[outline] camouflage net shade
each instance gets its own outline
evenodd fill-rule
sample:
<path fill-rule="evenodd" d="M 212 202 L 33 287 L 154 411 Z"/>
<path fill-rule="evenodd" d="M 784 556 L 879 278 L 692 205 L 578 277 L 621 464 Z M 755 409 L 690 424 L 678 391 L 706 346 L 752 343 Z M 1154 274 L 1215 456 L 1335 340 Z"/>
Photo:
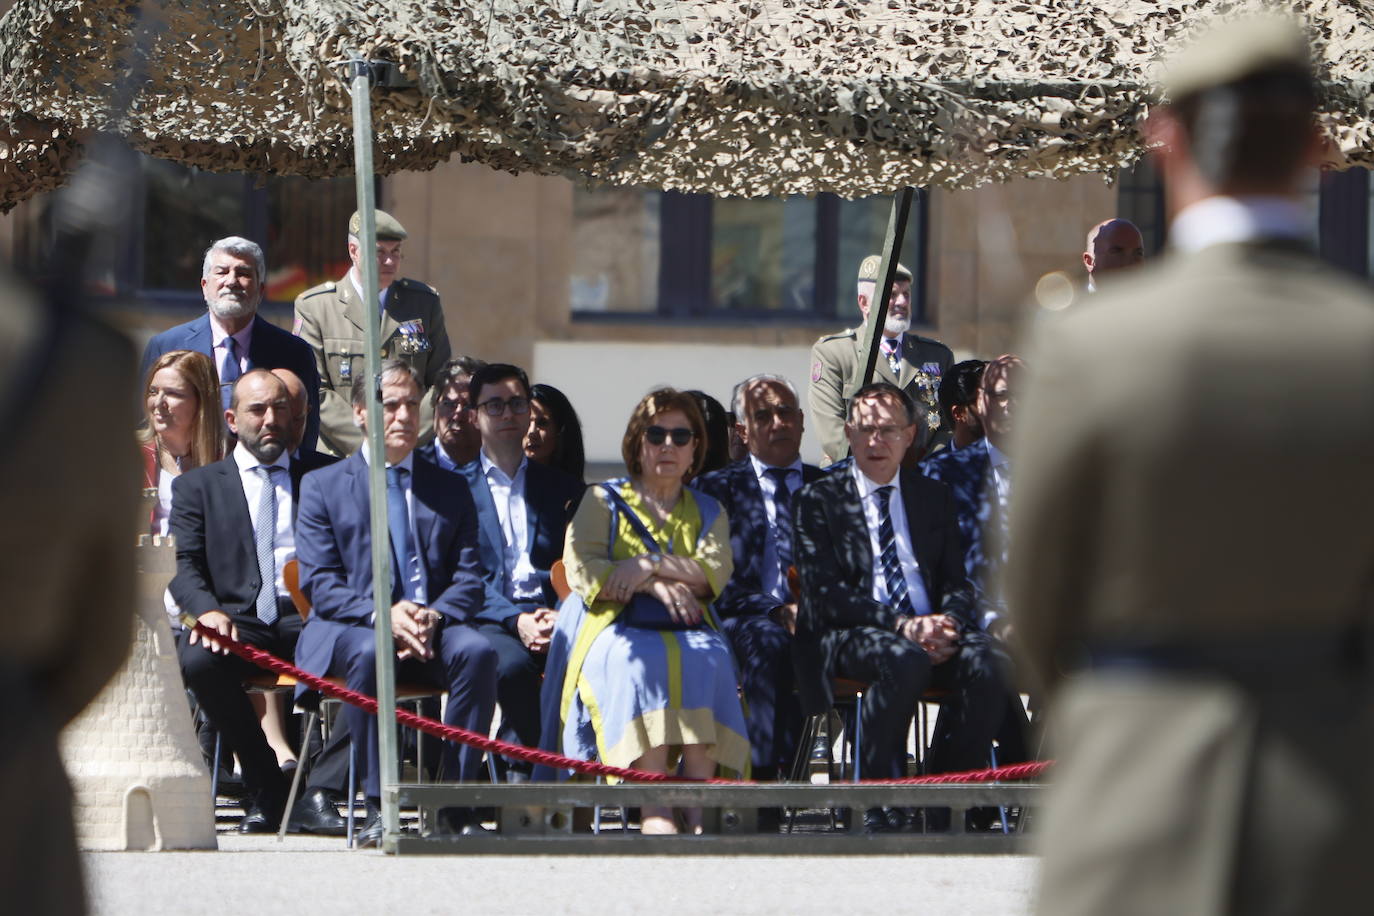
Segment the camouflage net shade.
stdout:
<path fill-rule="evenodd" d="M 1150 103 L 1158 62 L 1191 28 L 1243 6 L 1229 0 L 871 0 L 387 0 L 18 0 L 0 26 L 0 201 L 2 208 L 61 182 L 83 130 L 114 130 L 142 152 L 209 170 L 319 176 L 353 171 L 351 110 L 342 66 L 353 53 L 396 61 L 412 87 L 373 91 L 376 171 L 425 169 L 456 155 L 500 169 L 729 196 L 834 193 L 849 197 L 883 193 L 908 185 L 959 188 L 1008 179 L 1109 171 L 1139 157 L 1135 125 Z M 1369 78 L 1374 31 L 1368 6 L 1356 0 L 1307 0 L 1290 4 L 1311 26 L 1326 87 L 1323 118 L 1339 166 L 1372 162 Z"/>

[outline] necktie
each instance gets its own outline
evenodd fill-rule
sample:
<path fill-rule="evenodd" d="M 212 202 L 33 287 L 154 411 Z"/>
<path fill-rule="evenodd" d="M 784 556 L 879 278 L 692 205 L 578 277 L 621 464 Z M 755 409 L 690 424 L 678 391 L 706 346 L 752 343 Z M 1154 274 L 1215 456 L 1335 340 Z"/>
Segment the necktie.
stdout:
<path fill-rule="evenodd" d="M 255 470 L 261 479 L 261 485 L 255 529 L 255 538 L 258 566 L 261 584 L 256 603 L 257 616 L 266 624 L 273 624 L 278 618 L 278 602 L 275 584 L 275 531 L 277 519 L 277 503 L 273 473 L 283 469 L 273 466 L 258 466 Z"/>
<path fill-rule="evenodd" d="M 880 521 L 879 532 L 880 559 L 887 584 L 890 604 L 899 615 L 914 615 L 915 611 L 910 601 L 907 584 L 899 564 L 896 546 L 895 532 L 891 516 L 889 503 L 894 487 L 890 485 L 877 488 Z"/>
<path fill-rule="evenodd" d="M 225 353 L 224 361 L 219 371 L 222 400 L 222 409 L 228 409 L 231 401 L 233 385 L 242 374 L 237 353 L 237 340 L 231 336 L 225 338 L 223 342 Z"/>
<path fill-rule="evenodd" d="M 405 481 L 408 470 L 398 467 L 388 467 L 387 472 L 387 492 L 388 526 L 393 553 L 393 593 L 414 600 L 413 574 L 417 562 L 411 540 L 408 508 L 405 497 Z"/>
<path fill-rule="evenodd" d="M 887 359 L 888 364 L 894 376 L 900 379 L 901 361 L 898 338 L 888 338 L 884 337 L 882 347 Z"/>
<path fill-rule="evenodd" d="M 792 470 L 785 468 L 769 468 L 766 472 L 774 481 L 773 501 L 774 505 L 774 534 L 782 581 L 786 583 L 788 570 L 793 564 L 791 493 L 786 481 Z"/>

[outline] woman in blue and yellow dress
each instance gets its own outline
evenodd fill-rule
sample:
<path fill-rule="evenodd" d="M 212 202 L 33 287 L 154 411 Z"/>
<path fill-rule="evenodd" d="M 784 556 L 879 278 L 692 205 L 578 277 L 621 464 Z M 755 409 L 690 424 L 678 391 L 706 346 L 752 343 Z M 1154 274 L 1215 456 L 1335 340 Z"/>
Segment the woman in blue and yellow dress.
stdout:
<path fill-rule="evenodd" d="M 700 464 L 706 447 L 704 423 L 693 397 L 671 388 L 648 393 L 632 414 L 621 447 L 630 477 L 591 488 L 569 526 L 563 559 L 572 593 L 563 604 L 550 648 L 542 698 L 545 746 L 570 756 L 659 773 L 678 772 L 690 779 L 745 772 L 749 758 L 747 730 L 737 691 L 738 680 L 727 641 L 719 634 L 710 605 L 731 576 L 733 562 L 726 515 L 713 498 L 684 486 Z M 641 831 L 646 834 L 677 832 L 668 807 L 642 807 Z M 689 829 L 700 830 L 700 811 L 684 812 Z"/>

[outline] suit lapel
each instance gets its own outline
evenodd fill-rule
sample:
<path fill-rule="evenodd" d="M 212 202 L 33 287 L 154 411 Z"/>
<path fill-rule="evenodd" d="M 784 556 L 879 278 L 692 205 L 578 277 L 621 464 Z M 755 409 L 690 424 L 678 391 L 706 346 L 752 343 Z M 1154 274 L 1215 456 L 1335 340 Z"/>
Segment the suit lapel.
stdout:
<path fill-rule="evenodd" d="M 841 534 L 838 546 L 841 562 L 850 562 L 853 575 L 861 591 L 866 595 L 873 588 L 873 556 L 867 524 L 857 485 L 851 468 L 838 472 L 839 480 L 837 484 L 838 498 L 835 507 L 838 523 L 833 529 Z"/>
<path fill-rule="evenodd" d="M 752 526 L 757 526 L 757 538 L 749 537 L 745 538 L 745 544 L 758 544 L 761 548 L 768 544 L 769 532 L 767 522 L 767 508 L 764 502 L 765 498 L 751 461 L 747 458 L 734 471 L 739 477 L 734 484 L 735 492 L 740 494 L 742 505 L 736 507 L 746 522 Z M 761 582 L 763 561 L 766 549 L 748 550 L 748 565 L 758 574 Z"/>
<path fill-rule="evenodd" d="M 208 312 L 201 316 L 189 326 L 185 340 L 185 348 L 206 354 L 214 361 L 213 342 Z"/>
<path fill-rule="evenodd" d="M 212 465 L 219 478 L 219 484 L 225 499 L 223 524 L 227 530 L 246 532 L 246 537 L 235 538 L 247 556 L 251 567 L 256 570 L 256 535 L 238 467 L 231 454 Z"/>
<path fill-rule="evenodd" d="M 527 543 L 530 554 L 534 555 L 538 542 L 539 526 L 546 508 L 543 500 L 537 498 L 551 489 L 550 482 L 543 479 L 543 466 L 533 461 L 526 461 L 525 496 L 527 531 Z"/>
<path fill-rule="evenodd" d="M 428 548 L 434 541 L 433 534 L 437 516 L 429 501 L 440 497 L 436 490 L 441 484 L 438 478 L 439 469 L 425 462 L 413 462 L 412 467 L 414 518 L 417 539 L 416 551 L 426 569 L 426 579 L 429 579 Z"/>

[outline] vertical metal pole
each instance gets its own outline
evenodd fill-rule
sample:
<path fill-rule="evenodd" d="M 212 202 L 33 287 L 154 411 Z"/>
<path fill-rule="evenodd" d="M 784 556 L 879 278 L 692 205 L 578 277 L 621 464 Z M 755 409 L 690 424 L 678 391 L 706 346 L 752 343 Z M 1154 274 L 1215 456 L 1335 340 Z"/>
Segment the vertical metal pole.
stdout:
<path fill-rule="evenodd" d="M 887 316 L 899 253 L 903 242 L 914 191 L 912 187 L 905 187 L 894 196 L 884 243 L 880 268 L 876 309 L 871 305 L 863 331 L 863 352 L 867 353 L 863 373 L 847 394 L 851 396 L 856 390 L 872 381 L 882 335 L 881 331 Z"/>
<path fill-rule="evenodd" d="M 370 69 L 368 62 L 356 57 L 350 62 L 351 92 L 353 106 L 357 208 L 362 220 L 359 240 L 362 253 L 360 265 L 364 298 L 365 370 L 371 385 L 366 406 L 366 438 L 364 446 L 368 451 L 374 618 L 378 710 L 376 718 L 379 740 L 381 806 L 384 828 L 383 849 L 393 852 L 400 823 L 395 794 L 398 766 L 395 697 L 395 657 L 391 627 L 391 578 L 382 418 L 380 399 L 380 310 L 376 257 L 375 194 L 370 103 Z M 355 741 L 365 740 L 363 736 L 353 736 Z"/>

